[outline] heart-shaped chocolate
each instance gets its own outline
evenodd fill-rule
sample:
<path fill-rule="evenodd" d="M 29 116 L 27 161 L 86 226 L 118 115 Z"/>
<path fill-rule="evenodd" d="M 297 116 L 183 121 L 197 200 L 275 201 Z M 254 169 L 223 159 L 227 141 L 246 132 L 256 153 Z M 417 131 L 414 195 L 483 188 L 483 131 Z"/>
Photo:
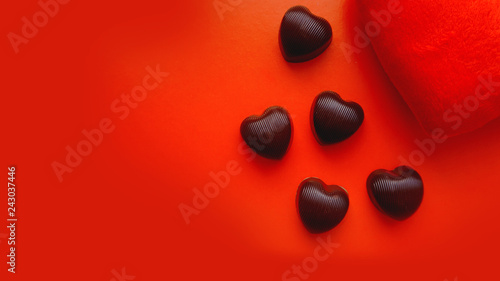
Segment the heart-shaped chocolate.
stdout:
<path fill-rule="evenodd" d="M 310 116 L 311 127 L 315 137 L 320 144 L 324 145 L 336 143 L 345 140 L 356 132 L 361 125 L 364 119 L 364 112 L 360 105 L 351 101 L 344 101 L 337 93 L 330 91 L 324 91 L 315 98 L 312 105 Z"/>
<path fill-rule="evenodd" d="M 346 215 L 349 205 L 349 201 L 348 194 L 345 189 L 337 185 L 326 185 L 324 182 L 317 178 L 310 177 L 302 181 L 298 188 L 296 199 L 296 207 L 303 223 L 307 230 L 312 233 L 320 233 L 328 231 L 338 225 Z"/>
<path fill-rule="evenodd" d="M 314 58 L 321 54 L 330 44 L 332 40 L 332 30 L 328 21 L 311 13 L 308 8 L 301 6 L 294 6 L 286 12 L 282 20 L 279 33 L 279 43 L 281 52 L 286 61 L 291 62 L 303 62 Z"/>
<path fill-rule="evenodd" d="M 392 0 L 358 0 L 354 11 L 362 16 L 362 22 L 355 24 L 352 45 L 346 48 L 345 56 L 355 58 L 370 42 L 385 72 L 424 128 L 430 135 L 444 131 L 449 136 L 469 132 L 500 116 L 500 2 L 496 0 L 489 1 L 423 0 L 406 1 Z"/>
<path fill-rule="evenodd" d="M 383 169 L 376 170 L 370 174 L 367 180 L 367 190 L 370 198 L 374 205 L 383 213 L 397 220 L 403 220 L 411 216 L 419 207 L 423 198 L 423 181 L 419 174 L 412 168 L 405 166 L 400 166 L 391 171 Z"/>
<path fill-rule="evenodd" d="M 286 153 L 291 142 L 292 132 L 292 123 L 288 112 L 284 108 L 277 106 L 267 108 L 261 116 L 256 116 L 254 115 L 246 118 L 242 123 L 240 127 L 240 131 L 241 135 L 249 147 L 253 149 L 256 153 L 266 158 L 273 159 L 281 159 Z"/>

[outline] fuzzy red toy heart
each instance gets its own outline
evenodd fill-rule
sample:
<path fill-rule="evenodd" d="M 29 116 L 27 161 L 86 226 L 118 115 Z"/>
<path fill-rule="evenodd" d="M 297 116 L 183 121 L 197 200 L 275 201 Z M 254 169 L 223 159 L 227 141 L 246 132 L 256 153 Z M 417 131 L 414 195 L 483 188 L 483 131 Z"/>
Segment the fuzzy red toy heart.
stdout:
<path fill-rule="evenodd" d="M 369 38 L 381 64 L 388 76 L 424 128 L 429 133 L 443 130 L 450 136 L 472 131 L 500 116 L 500 0 L 467 1 L 445 0 L 419 0 L 409 1 L 387 0 L 356 0 L 363 20 L 361 29 L 365 38 Z"/>

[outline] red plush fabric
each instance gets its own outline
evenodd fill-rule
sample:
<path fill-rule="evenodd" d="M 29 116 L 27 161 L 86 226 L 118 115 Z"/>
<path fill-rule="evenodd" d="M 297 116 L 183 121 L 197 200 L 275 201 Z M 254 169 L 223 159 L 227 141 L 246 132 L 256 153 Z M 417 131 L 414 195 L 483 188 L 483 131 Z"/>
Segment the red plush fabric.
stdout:
<path fill-rule="evenodd" d="M 361 28 L 370 39 L 373 47 L 385 71 L 426 131 L 430 133 L 437 128 L 441 128 L 450 136 L 468 132 L 478 128 L 500 115 L 500 0 L 432 0 L 399 1 L 395 0 L 357 0 L 357 5 L 363 20 Z M 378 33 L 376 24 L 380 27 Z"/>

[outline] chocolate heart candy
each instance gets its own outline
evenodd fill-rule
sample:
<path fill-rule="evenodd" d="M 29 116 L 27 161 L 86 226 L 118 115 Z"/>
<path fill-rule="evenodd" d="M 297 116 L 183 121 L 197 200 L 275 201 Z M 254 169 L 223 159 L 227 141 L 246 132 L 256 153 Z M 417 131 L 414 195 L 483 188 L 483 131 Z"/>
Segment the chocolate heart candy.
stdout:
<path fill-rule="evenodd" d="M 282 20 L 279 33 L 279 43 L 281 52 L 286 61 L 291 62 L 303 62 L 314 58 L 322 53 L 330 44 L 332 40 L 332 30 L 328 21 L 311 13 L 306 7 L 300 6 L 296 6 L 289 9 L 285 14 Z"/>
<path fill-rule="evenodd" d="M 315 98 L 312 105 L 310 116 L 311 127 L 315 137 L 321 145 L 325 145 L 339 142 L 345 140 L 356 132 L 361 125 L 364 119 L 364 112 L 360 105 L 354 102 L 345 102 L 337 93 L 330 91 L 324 91 Z"/>
<path fill-rule="evenodd" d="M 406 166 L 400 166 L 392 171 L 382 169 L 376 170 L 370 174 L 367 180 L 367 190 L 370 198 L 373 203 L 380 211 L 397 220 L 403 220 L 411 216 L 419 207 L 423 198 L 423 183 L 419 174 L 411 168 Z"/>
<path fill-rule="evenodd" d="M 346 215 L 349 205 L 349 200 L 348 195 L 345 189 L 337 185 L 327 185 L 319 179 L 310 177 L 303 180 L 299 186 L 296 197 L 296 206 L 300 217 L 307 230 L 312 233 L 321 233 L 330 230 L 339 224 Z"/>
<path fill-rule="evenodd" d="M 288 113 L 284 108 L 278 106 L 274 106 L 265 110 L 261 116 L 256 116 L 254 115 L 246 118 L 242 123 L 240 128 L 240 132 L 247 145 L 251 148 L 258 154 L 266 158 L 273 159 L 281 159 L 286 153 L 291 142 L 292 132 L 292 125 L 290 117 Z"/>

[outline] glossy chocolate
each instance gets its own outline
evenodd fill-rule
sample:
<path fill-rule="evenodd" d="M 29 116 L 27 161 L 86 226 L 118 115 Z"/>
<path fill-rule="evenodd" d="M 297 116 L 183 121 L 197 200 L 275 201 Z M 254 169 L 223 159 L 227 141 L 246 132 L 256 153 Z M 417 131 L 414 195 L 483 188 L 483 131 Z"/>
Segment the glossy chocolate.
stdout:
<path fill-rule="evenodd" d="M 349 200 L 348 195 L 345 189 L 337 185 L 327 185 L 319 179 L 310 177 L 303 180 L 299 186 L 296 197 L 296 207 L 303 223 L 307 230 L 312 233 L 320 233 L 328 231 L 338 225 L 346 215 L 349 205 Z"/>
<path fill-rule="evenodd" d="M 258 154 L 266 158 L 273 159 L 281 159 L 286 153 L 291 143 L 292 131 L 292 123 L 288 112 L 283 108 L 276 105 L 265 110 L 261 116 L 256 116 L 254 115 L 246 118 L 242 123 L 240 127 L 240 132 L 247 145 L 251 148 Z"/>
<path fill-rule="evenodd" d="M 361 125 L 364 119 L 364 112 L 360 105 L 352 101 L 348 102 L 343 100 L 337 93 L 330 91 L 326 91 L 321 93 L 314 99 L 311 110 L 310 115 L 311 128 L 316 139 L 321 145 L 326 145 L 336 143 L 345 140 L 355 133 Z"/>
<path fill-rule="evenodd" d="M 423 181 L 419 174 L 411 168 L 406 166 L 400 166 L 392 171 L 382 169 L 376 170 L 370 174 L 367 180 L 367 190 L 370 198 L 374 205 L 383 213 L 397 220 L 404 220 L 411 216 L 419 207 L 423 198 Z"/>
<path fill-rule="evenodd" d="M 279 33 L 279 43 L 281 52 L 286 61 L 291 62 L 303 62 L 314 58 L 321 54 L 330 44 L 332 40 L 332 30 L 328 21 L 311 13 L 308 8 L 301 6 L 294 6 L 286 12 L 282 20 Z"/>

